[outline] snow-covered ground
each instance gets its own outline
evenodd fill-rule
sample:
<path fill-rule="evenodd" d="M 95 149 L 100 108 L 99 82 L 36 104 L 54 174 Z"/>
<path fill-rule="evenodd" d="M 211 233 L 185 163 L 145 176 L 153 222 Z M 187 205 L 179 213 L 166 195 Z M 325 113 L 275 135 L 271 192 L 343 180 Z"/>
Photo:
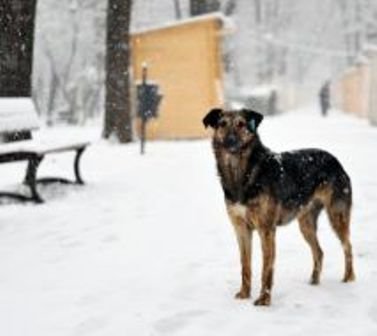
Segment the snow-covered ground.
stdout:
<path fill-rule="evenodd" d="M 334 153 L 343 163 L 353 180 L 354 202 L 352 233 L 357 281 L 351 284 L 342 284 L 343 260 L 341 249 L 324 216 L 320 218 L 319 235 L 325 254 L 324 269 L 321 286 L 313 287 L 308 284 L 312 263 L 309 249 L 300 235 L 296 221 L 278 231 L 278 249 L 273 303 L 270 308 L 254 307 L 251 300 L 238 301 L 232 298 L 238 289 L 240 279 L 237 247 L 233 231 L 226 216 L 209 141 L 147 143 L 147 156 L 140 156 L 138 144 L 120 146 L 97 141 L 83 157 L 83 174 L 88 184 L 84 187 L 45 188 L 41 191 L 48 201 L 41 205 L 4 204 L 0 206 L 0 336 L 106 335 L 148 336 L 161 335 L 299 335 L 377 335 L 377 146 L 377 128 L 369 127 L 366 122 L 334 114 L 325 120 L 309 113 L 291 113 L 284 116 L 266 119 L 259 130 L 265 144 L 276 150 L 288 150 L 301 147 L 322 147 Z M 0 165 L 0 188 L 10 188 L 21 178 L 23 165 Z M 71 167 L 69 155 L 63 154 L 47 160 L 42 168 L 47 172 Z M 260 251 L 258 239 L 254 238 L 254 275 L 253 298 L 259 293 Z"/>

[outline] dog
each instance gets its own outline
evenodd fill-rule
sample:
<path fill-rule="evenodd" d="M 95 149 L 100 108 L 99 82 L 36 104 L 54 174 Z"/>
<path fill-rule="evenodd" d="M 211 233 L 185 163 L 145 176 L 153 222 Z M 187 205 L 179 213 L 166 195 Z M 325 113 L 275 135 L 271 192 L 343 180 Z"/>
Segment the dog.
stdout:
<path fill-rule="evenodd" d="M 351 180 L 338 160 L 328 152 L 318 149 L 306 149 L 288 152 L 276 153 L 264 146 L 258 134 L 258 128 L 264 116 L 255 111 L 245 109 L 234 111 L 226 111 L 215 107 L 203 119 L 203 126 L 213 128 L 212 145 L 228 214 L 235 231 L 239 248 L 241 265 L 241 288 L 235 298 L 245 299 L 250 297 L 251 285 L 251 245 L 253 231 L 257 231 L 262 245 L 263 263 L 261 281 L 261 293 L 254 303 L 258 306 L 267 306 L 271 304 L 271 292 L 273 284 L 275 253 L 275 236 L 277 227 L 298 219 L 300 230 L 311 250 L 314 262 L 310 283 L 314 285 L 319 284 L 322 267 L 323 253 L 317 238 L 317 219 L 322 209 L 326 210 L 331 225 L 343 248 L 345 257 L 345 270 L 343 281 L 348 282 L 355 280 L 353 265 L 352 246 L 350 240 L 350 220 L 352 201 Z"/>

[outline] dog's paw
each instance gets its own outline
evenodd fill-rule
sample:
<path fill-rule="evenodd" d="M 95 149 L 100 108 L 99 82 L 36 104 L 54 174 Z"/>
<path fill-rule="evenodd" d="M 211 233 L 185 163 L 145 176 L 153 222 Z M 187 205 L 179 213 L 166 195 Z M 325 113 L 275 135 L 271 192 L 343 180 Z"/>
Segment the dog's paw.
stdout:
<path fill-rule="evenodd" d="M 319 278 L 315 278 L 313 276 L 310 280 L 309 284 L 310 282 L 310 286 L 311 285 L 315 286 L 320 284 L 320 282 Z"/>
<path fill-rule="evenodd" d="M 246 299 L 250 298 L 250 291 L 241 290 L 241 292 L 240 290 L 237 294 L 236 292 L 235 298 L 238 299 Z"/>
<path fill-rule="evenodd" d="M 270 294 L 266 293 L 264 293 L 260 295 L 260 296 L 254 303 L 255 306 L 269 306 L 271 303 L 271 298 Z"/>
<path fill-rule="evenodd" d="M 312 273 L 310 280 L 309 284 L 310 283 L 312 285 L 319 285 L 320 281 L 320 274 L 321 274 L 320 270 L 315 268 Z"/>
<path fill-rule="evenodd" d="M 354 273 L 352 272 L 348 273 L 350 274 L 346 274 L 342 280 L 342 282 L 346 283 L 355 281 L 356 279 L 356 277 Z"/>

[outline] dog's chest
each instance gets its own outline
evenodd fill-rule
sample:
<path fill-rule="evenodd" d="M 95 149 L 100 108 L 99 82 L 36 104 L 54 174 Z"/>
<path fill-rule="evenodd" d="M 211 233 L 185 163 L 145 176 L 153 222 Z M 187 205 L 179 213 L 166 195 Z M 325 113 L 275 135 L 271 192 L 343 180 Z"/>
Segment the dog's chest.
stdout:
<path fill-rule="evenodd" d="M 247 164 L 246 160 L 240 157 L 225 153 L 223 156 L 221 164 L 226 173 L 227 177 L 233 180 L 239 180 L 240 178 L 243 174 Z"/>
<path fill-rule="evenodd" d="M 228 202 L 227 206 L 227 210 L 232 223 L 235 227 L 237 230 L 237 227 L 243 226 L 248 225 L 246 226 L 252 225 L 248 217 L 248 210 L 246 206 L 241 204 L 242 203 L 237 203 L 229 204 Z"/>
<path fill-rule="evenodd" d="M 218 162 L 219 172 L 221 179 L 221 183 L 223 188 L 225 192 L 226 198 L 234 202 L 238 202 L 244 199 L 244 188 L 246 173 L 247 160 L 244 158 L 226 154 L 219 158 Z"/>
<path fill-rule="evenodd" d="M 239 203 L 237 203 L 235 204 L 229 205 L 227 206 L 228 210 L 229 213 L 234 217 L 246 220 L 247 214 L 247 208 L 246 206 Z"/>

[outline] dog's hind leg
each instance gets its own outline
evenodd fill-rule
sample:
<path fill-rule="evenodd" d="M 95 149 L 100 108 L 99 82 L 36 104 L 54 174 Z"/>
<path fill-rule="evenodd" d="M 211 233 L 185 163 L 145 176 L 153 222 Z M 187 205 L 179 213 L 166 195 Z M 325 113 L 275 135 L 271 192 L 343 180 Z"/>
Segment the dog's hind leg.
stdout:
<path fill-rule="evenodd" d="M 323 252 L 319 244 L 317 236 L 317 221 L 319 214 L 322 209 L 322 204 L 315 204 L 312 209 L 306 212 L 298 218 L 300 230 L 302 234 L 306 241 L 310 246 L 313 258 L 313 269 L 310 281 L 311 284 L 315 285 L 319 284 L 320 280 L 320 276 L 322 268 L 323 258 Z"/>
<path fill-rule="evenodd" d="M 342 245 L 344 251 L 345 259 L 345 271 L 343 279 L 344 283 L 345 282 L 355 281 L 355 276 L 353 268 L 353 264 L 352 247 L 350 240 L 350 214 L 351 210 L 349 205 L 341 201 L 337 201 L 327 207 L 328 214 L 331 225 L 340 241 Z"/>
<path fill-rule="evenodd" d="M 228 213 L 236 233 L 237 241 L 239 249 L 241 266 L 241 281 L 241 288 L 239 292 L 235 295 L 236 298 L 241 299 L 245 299 L 250 297 L 251 287 L 251 260 L 252 238 L 252 231 L 245 220 L 241 217 L 236 214 L 234 210 L 230 207 L 228 207 Z"/>

